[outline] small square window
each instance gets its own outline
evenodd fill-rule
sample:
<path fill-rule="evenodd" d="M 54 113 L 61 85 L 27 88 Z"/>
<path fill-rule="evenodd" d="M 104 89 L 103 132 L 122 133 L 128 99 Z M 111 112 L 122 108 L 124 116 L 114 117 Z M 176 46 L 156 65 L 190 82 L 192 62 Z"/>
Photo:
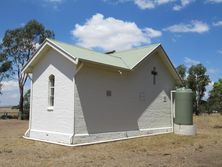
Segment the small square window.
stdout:
<path fill-rule="evenodd" d="M 145 101 L 145 93 L 143 92 L 139 92 L 139 100 L 141 101 Z"/>
<path fill-rule="evenodd" d="M 111 90 L 107 90 L 106 92 L 106 96 L 109 96 L 107 97 L 112 96 L 112 91 Z"/>

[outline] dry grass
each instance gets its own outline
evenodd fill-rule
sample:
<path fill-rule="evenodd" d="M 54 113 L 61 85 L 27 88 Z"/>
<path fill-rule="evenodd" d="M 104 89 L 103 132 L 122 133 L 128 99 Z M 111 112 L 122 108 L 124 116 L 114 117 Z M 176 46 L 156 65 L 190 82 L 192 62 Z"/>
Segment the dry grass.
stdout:
<path fill-rule="evenodd" d="M 6 112 L 8 115 L 9 117 L 9 115 L 13 117 L 17 117 L 18 115 L 18 109 L 11 109 L 11 107 L 0 107 L 0 119 L 1 117 L 1 116 L 5 114 Z"/>
<path fill-rule="evenodd" d="M 18 109 L 11 109 L 11 107 L 0 107 L 0 113 L 6 113 L 4 112 L 11 113 L 18 113 Z"/>
<path fill-rule="evenodd" d="M 24 133 L 28 126 L 28 121 L 6 120 L 0 120 L 0 166 L 79 166 L 114 166 L 119 167 L 124 166 L 157 166 L 157 167 L 161 166 L 165 167 L 170 166 L 207 166 L 214 166 L 222 167 L 222 127 L 222 115 L 212 115 L 210 116 L 203 116 L 195 117 L 194 120 L 197 125 L 197 136 L 193 137 L 181 136 L 171 134 L 140 138 L 103 144 L 77 147 L 68 147 L 62 146 L 27 140 L 26 140 L 21 137 Z"/>

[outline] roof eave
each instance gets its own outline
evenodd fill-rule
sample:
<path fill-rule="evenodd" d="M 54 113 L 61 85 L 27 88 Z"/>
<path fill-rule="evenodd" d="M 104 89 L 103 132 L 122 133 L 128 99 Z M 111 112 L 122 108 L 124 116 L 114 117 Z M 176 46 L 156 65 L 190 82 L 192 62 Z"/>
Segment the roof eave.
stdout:
<path fill-rule="evenodd" d="M 126 67 L 116 66 L 109 64 L 102 63 L 94 61 L 92 61 L 84 59 L 79 58 L 79 61 L 86 62 L 94 64 L 98 64 L 99 65 L 108 67 L 117 69 L 122 70 L 129 71 L 132 70 Z"/>
<path fill-rule="evenodd" d="M 171 66 L 174 73 L 175 79 L 178 84 L 182 84 L 182 80 L 176 69 L 173 64 L 168 55 L 165 51 L 161 44 L 158 46 L 161 50 L 162 50 L 165 55 L 167 59 L 170 64 L 170 66 Z"/>
<path fill-rule="evenodd" d="M 146 55 L 139 61 L 133 65 L 130 69 L 130 70 L 134 70 L 137 66 L 149 56 L 152 55 L 161 44 L 159 44 L 155 47 L 154 47 L 152 51 L 148 53 L 146 54 L 148 55 Z"/>
<path fill-rule="evenodd" d="M 78 58 L 74 57 L 70 54 L 65 51 L 65 50 L 58 46 L 47 38 L 46 38 L 39 48 L 36 51 L 26 64 L 24 66 L 22 69 L 22 73 L 31 73 L 32 71 L 32 65 L 33 61 L 37 58 L 46 47 L 50 47 L 54 49 L 75 64 L 78 64 Z"/>

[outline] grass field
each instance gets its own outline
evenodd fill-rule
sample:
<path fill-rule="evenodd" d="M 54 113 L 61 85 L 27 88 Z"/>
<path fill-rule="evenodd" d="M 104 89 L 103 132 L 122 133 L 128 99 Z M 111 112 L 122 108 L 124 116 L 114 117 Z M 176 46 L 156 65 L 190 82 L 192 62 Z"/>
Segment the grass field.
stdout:
<path fill-rule="evenodd" d="M 101 167 L 103 166 L 128 167 L 145 166 L 143 167 L 151 166 L 172 167 L 170 166 L 180 167 L 184 166 L 191 167 L 195 166 L 208 167 L 222 167 L 222 116 L 217 114 L 209 116 L 203 116 L 195 117 L 194 120 L 197 126 L 197 136 L 191 137 L 170 134 L 146 137 L 102 144 L 77 147 L 68 147 L 23 139 L 22 137 L 28 126 L 28 121 L 8 120 L 0 120 L 0 166 L 8 166 L 6 167 L 15 166 L 54 166 L 97 166 Z"/>
<path fill-rule="evenodd" d="M 11 107 L 0 107 L 0 117 L 6 113 L 11 116 L 18 116 L 18 109 L 11 109 Z"/>

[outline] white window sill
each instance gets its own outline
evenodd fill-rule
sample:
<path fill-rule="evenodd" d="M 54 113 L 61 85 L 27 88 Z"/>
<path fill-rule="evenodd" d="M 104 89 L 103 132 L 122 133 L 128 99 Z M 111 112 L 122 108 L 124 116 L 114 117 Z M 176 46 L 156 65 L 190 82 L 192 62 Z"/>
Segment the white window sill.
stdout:
<path fill-rule="evenodd" d="M 46 109 L 49 111 L 53 111 L 55 109 L 53 108 L 55 107 L 51 106 Z"/>

